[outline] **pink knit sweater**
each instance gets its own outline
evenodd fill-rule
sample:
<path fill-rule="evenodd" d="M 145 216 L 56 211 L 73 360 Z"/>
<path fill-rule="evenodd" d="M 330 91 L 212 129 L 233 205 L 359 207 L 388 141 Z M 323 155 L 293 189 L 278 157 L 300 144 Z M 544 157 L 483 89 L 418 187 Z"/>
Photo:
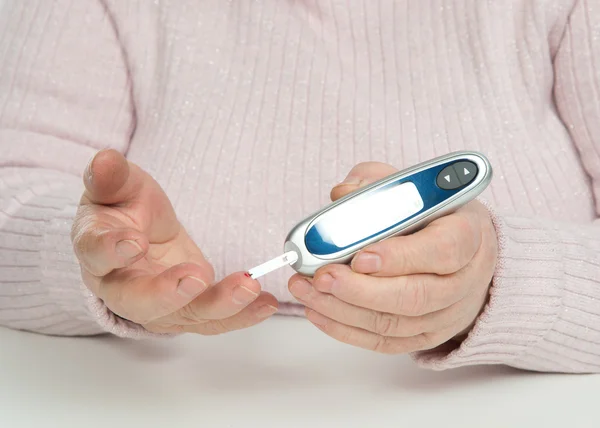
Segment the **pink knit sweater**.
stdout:
<path fill-rule="evenodd" d="M 119 319 L 83 287 L 68 233 L 83 187 L 80 175 L 89 158 L 100 148 L 113 147 L 150 172 L 167 191 L 183 224 L 215 266 L 217 277 L 258 264 L 280 253 L 286 232 L 297 221 L 328 202 L 328 191 L 358 162 L 375 159 L 402 168 L 454 150 L 471 149 L 485 152 L 495 168 L 495 178 L 483 197 L 491 204 L 500 244 L 500 254 L 489 303 L 468 338 L 456 349 L 449 346 L 415 355 L 421 366 L 440 369 L 472 364 L 504 364 L 531 370 L 573 372 L 600 371 L 600 228 L 598 224 L 600 189 L 600 6 L 596 0 L 422 1 L 266 0 L 262 1 L 8 0 L 0 13 L 0 325 L 56 335 L 88 335 L 108 332 L 127 337 L 144 337 L 144 329 Z M 284 314 L 300 313 L 285 285 L 292 269 L 271 274 L 261 282 L 282 301 Z"/>

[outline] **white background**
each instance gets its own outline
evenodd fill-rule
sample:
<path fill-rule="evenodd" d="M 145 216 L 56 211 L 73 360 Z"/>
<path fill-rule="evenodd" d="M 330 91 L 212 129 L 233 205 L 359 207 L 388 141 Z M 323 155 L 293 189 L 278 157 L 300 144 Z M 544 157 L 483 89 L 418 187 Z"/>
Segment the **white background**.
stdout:
<path fill-rule="evenodd" d="M 0 329 L 0 427 L 173 427 L 345 427 L 441 427 L 481 428 L 540 427 L 600 427 L 600 376 L 535 374 L 502 367 L 472 367 L 442 372 L 420 371 L 408 357 L 380 355 L 346 346 L 327 337 L 303 319 L 276 317 L 257 327 L 217 337 L 187 336 L 169 340 L 133 341 L 109 337 L 81 338 L 59 338 Z"/>

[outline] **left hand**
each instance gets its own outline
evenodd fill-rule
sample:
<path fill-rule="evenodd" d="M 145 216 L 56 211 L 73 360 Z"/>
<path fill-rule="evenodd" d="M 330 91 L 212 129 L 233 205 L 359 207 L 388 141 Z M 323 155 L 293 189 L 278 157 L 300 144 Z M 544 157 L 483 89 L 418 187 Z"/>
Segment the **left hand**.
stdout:
<path fill-rule="evenodd" d="M 297 274 L 290 278 L 289 289 L 294 296 L 305 305 L 307 318 L 322 331 L 341 342 L 388 354 L 407 353 L 434 348 L 469 331 L 486 303 L 490 284 L 496 265 L 498 244 L 495 230 L 486 208 L 477 201 L 472 201 L 453 213 L 434 221 L 423 229 L 411 235 L 394 237 L 368 246 L 356 254 L 350 265 L 331 264 L 319 269 L 313 278 L 306 278 Z M 370 162 L 355 166 L 344 182 L 332 189 L 331 198 L 335 200 L 372 182 L 396 172 L 394 168 L 385 164 Z"/>

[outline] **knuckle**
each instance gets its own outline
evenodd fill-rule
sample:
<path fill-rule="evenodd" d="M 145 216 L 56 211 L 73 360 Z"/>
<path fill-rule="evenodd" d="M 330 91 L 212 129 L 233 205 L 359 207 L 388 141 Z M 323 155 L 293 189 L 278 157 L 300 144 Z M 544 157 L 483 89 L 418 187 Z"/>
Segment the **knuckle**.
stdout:
<path fill-rule="evenodd" d="M 393 270 L 396 272 L 405 272 L 409 270 L 410 260 L 414 258 L 410 247 L 404 246 L 398 238 L 390 239 L 382 245 L 383 260 L 383 264 L 386 265 L 386 260 L 388 265 L 393 266 Z"/>
<path fill-rule="evenodd" d="M 189 304 L 179 309 L 178 314 L 184 323 L 192 324 L 197 323 L 203 321 L 195 309 L 193 304 Z"/>
<path fill-rule="evenodd" d="M 399 346 L 391 339 L 387 337 L 379 336 L 375 341 L 372 350 L 378 353 L 392 355 L 397 354 L 402 352 Z"/>
<path fill-rule="evenodd" d="M 307 303 L 311 303 L 316 309 L 328 309 L 332 307 L 335 302 L 335 298 L 333 295 L 329 294 L 320 293 L 319 295 L 314 295 L 314 293 L 310 293 L 306 298 Z"/>
<path fill-rule="evenodd" d="M 437 245 L 437 257 L 438 273 L 443 274 L 452 273 L 457 271 L 462 267 L 461 246 L 459 240 L 459 235 L 456 233 L 445 233 L 440 236 Z"/>
<path fill-rule="evenodd" d="M 371 162 L 360 162 L 350 169 L 350 170 L 347 175 L 347 177 L 360 177 L 364 176 L 365 171 L 369 170 L 371 166 Z"/>
<path fill-rule="evenodd" d="M 393 299 L 393 307 L 396 309 L 392 312 L 398 313 L 402 313 L 406 311 L 404 308 L 406 304 L 406 299 L 405 292 L 406 286 L 396 287 L 395 293 Z"/>
<path fill-rule="evenodd" d="M 351 344 L 355 344 L 359 342 L 356 340 L 352 331 L 350 328 L 340 328 L 336 325 L 328 324 L 327 328 L 330 334 L 334 336 L 338 336 L 340 341 L 344 343 Z"/>
<path fill-rule="evenodd" d="M 400 306 L 408 315 L 417 316 L 421 315 L 425 312 L 428 302 L 426 282 L 422 277 L 414 277 L 411 282 L 411 285 L 407 289 L 405 297 L 402 301 L 402 306 Z"/>
<path fill-rule="evenodd" d="M 88 245 L 86 237 L 86 232 L 80 223 L 79 225 L 73 226 L 71 234 L 71 240 L 75 251 L 78 257 L 86 251 Z"/>
<path fill-rule="evenodd" d="M 79 229 L 74 235 L 72 241 L 75 250 L 78 256 L 82 257 L 89 254 L 97 248 L 105 238 L 106 232 L 94 226 L 92 222 L 88 221 L 82 224 L 81 224 Z"/>
<path fill-rule="evenodd" d="M 202 325 L 201 334 L 207 336 L 214 336 L 223 334 L 229 330 L 225 324 L 220 320 L 214 320 Z"/>
<path fill-rule="evenodd" d="M 168 298 L 162 297 L 159 295 L 155 301 L 152 312 L 153 315 L 152 319 L 154 319 L 173 314 L 177 309 L 177 304 L 172 300 Z"/>
<path fill-rule="evenodd" d="M 470 221 L 468 217 L 460 215 L 455 217 L 455 222 L 454 227 L 458 234 L 462 236 L 468 236 L 472 235 L 475 231 L 472 221 Z"/>
<path fill-rule="evenodd" d="M 377 334 L 383 336 L 395 336 L 398 329 L 398 318 L 392 314 L 380 312 L 375 312 L 373 316 L 374 319 L 373 324 L 373 331 Z"/>
<path fill-rule="evenodd" d="M 76 238 L 73 242 L 73 245 L 75 253 L 80 260 L 89 252 L 89 240 L 84 237 L 84 236 L 80 234 Z"/>

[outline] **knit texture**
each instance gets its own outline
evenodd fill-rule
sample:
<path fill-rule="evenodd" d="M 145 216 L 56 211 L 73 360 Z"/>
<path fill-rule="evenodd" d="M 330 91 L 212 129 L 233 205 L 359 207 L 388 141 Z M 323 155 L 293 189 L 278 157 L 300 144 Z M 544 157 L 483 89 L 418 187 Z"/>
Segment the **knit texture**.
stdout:
<path fill-rule="evenodd" d="M 600 372 L 600 225 L 600 146 L 600 8 L 595 0 L 515 0 L 510 2 L 377 0 L 363 1 L 269 0 L 262 1 L 8 0 L 0 11 L 0 325 L 56 335 L 84 335 L 108 332 L 125 337 L 144 337 L 144 329 L 117 318 L 83 286 L 68 233 L 82 191 L 81 172 L 96 150 L 111 146 L 145 169 L 165 188 L 182 223 L 215 267 L 217 278 L 254 266 L 280 253 L 284 236 L 295 223 L 328 202 L 329 191 L 356 163 L 372 160 L 390 163 L 400 169 L 458 149 L 480 150 L 489 157 L 496 175 L 484 194 L 499 237 L 500 254 L 489 303 L 465 342 L 453 348 L 450 344 L 413 355 L 421 366 L 438 370 L 472 364 L 505 364 L 529 370 L 569 372 Z M 265 289 L 276 295 L 285 314 L 302 313 L 286 289 L 291 269 L 284 269 L 261 280 Z"/>

